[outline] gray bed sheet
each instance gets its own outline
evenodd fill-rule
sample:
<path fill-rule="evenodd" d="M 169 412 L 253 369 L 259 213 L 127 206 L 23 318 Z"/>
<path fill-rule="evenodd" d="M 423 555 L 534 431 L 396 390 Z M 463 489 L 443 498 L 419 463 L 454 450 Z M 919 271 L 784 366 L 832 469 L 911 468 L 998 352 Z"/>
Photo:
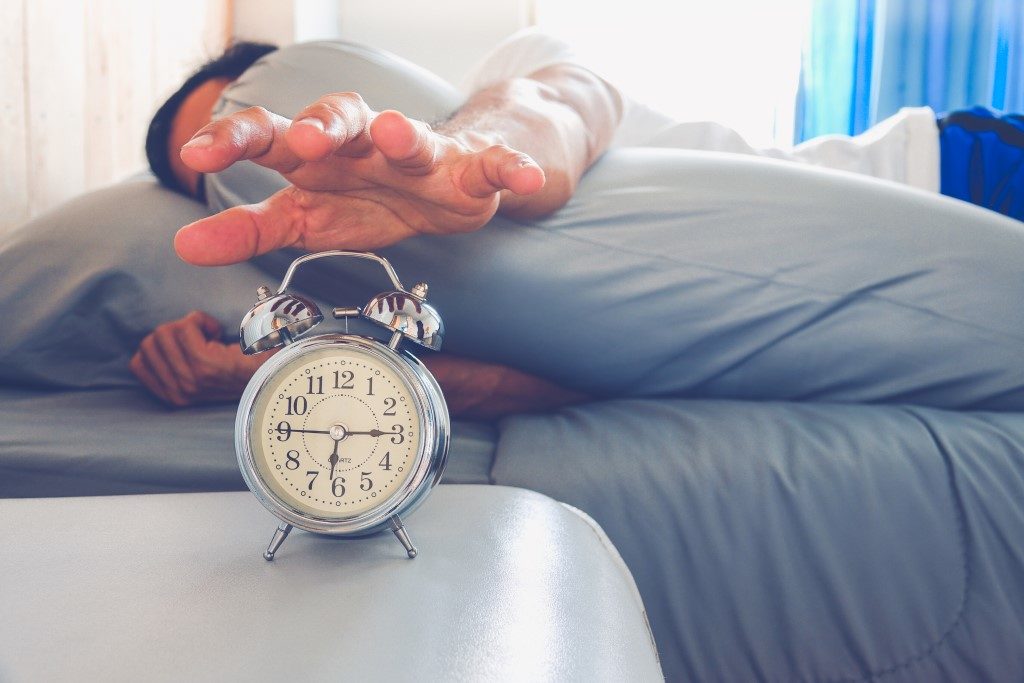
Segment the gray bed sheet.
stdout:
<path fill-rule="evenodd" d="M 503 420 L 493 474 L 495 484 L 533 489 L 586 511 L 603 527 L 631 570 L 645 602 L 667 679 L 675 681 L 934 682 L 1024 681 L 1024 415 L 1013 413 L 963 413 L 913 407 L 662 399 L 607 401 L 565 409 L 553 415 L 517 416 Z"/>
<path fill-rule="evenodd" d="M 58 391 L 2 388 L 0 394 L 0 497 L 39 497 L 234 490 L 246 488 L 237 467 L 233 443 L 234 405 L 217 405 L 172 411 L 140 389 L 111 389 L 84 391 Z M 489 483 L 497 432 L 491 424 L 454 421 L 449 461 L 443 483 Z"/>

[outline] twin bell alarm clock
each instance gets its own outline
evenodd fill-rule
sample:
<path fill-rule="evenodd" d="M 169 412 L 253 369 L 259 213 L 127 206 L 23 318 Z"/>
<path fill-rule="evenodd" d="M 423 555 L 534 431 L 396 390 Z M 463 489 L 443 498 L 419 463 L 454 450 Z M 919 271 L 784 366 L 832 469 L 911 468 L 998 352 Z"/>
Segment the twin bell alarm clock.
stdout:
<path fill-rule="evenodd" d="M 235 444 L 240 469 L 251 492 L 281 522 L 263 556 L 271 561 L 293 527 L 321 534 L 344 537 L 363 536 L 390 528 L 412 559 L 418 554 L 401 519 L 417 507 L 442 477 L 448 451 L 450 423 L 446 402 L 435 378 L 406 347 L 440 349 L 445 328 L 437 310 L 426 302 L 427 285 L 421 282 L 406 291 L 388 260 L 367 252 L 329 251 L 305 255 L 293 261 L 276 293 L 261 285 L 257 302 L 240 323 L 240 344 L 244 354 L 257 354 L 281 347 L 254 375 L 242 395 L 235 424 Z M 377 294 L 363 308 L 333 308 L 334 318 L 360 317 L 384 329 L 386 341 L 352 334 L 309 334 L 325 318 L 314 302 L 286 291 L 298 267 L 322 258 L 368 259 L 382 265 L 394 289 Z"/>

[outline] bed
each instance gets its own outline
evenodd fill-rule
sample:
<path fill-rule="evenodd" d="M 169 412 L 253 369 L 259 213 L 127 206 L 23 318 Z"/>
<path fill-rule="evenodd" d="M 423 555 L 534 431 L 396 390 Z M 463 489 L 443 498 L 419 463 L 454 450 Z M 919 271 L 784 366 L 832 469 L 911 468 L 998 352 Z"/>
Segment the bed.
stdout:
<path fill-rule="evenodd" d="M 518 365 L 574 384 L 596 395 L 595 401 L 549 414 L 512 416 L 493 424 L 456 421 L 446 482 L 492 483 L 534 489 L 586 511 L 605 529 L 636 576 L 669 680 L 1016 680 L 1024 669 L 1024 421 L 1018 404 L 1024 366 L 1006 336 L 975 325 L 943 332 L 910 373 L 872 384 L 889 394 L 872 396 L 841 372 L 784 382 L 738 364 L 726 334 L 687 346 L 691 361 L 666 359 L 649 395 L 605 398 L 651 369 L 629 355 L 607 374 L 594 369 L 610 346 L 635 344 L 641 354 L 645 336 L 615 337 L 613 318 L 630 325 L 630 281 L 612 273 L 619 301 L 598 287 L 590 298 L 566 283 L 565 297 L 534 306 L 536 293 L 524 279 L 505 321 L 522 332 L 513 345 L 490 344 L 487 320 L 472 304 L 475 294 L 452 296 L 460 278 L 508 277 L 524 256 L 521 234 L 543 229 L 562 239 L 572 220 L 611 240 L 618 234 L 571 204 L 566 213 L 511 238 L 512 257 L 487 255 L 500 224 L 461 248 L 479 256 L 471 268 L 428 271 L 411 253 L 438 254 L 434 242 L 389 251 L 400 271 L 430 280 L 455 349 Z M 256 284 L 276 279 L 289 254 L 227 268 L 194 269 L 172 258 L 169 239 L 177 227 L 204 214 L 205 208 L 140 177 L 77 199 L 4 237 L 0 246 L 0 299 L 5 321 L 0 338 L 0 496 L 22 497 L 231 490 L 243 488 L 231 444 L 233 405 L 169 410 L 148 396 L 126 370 L 126 360 L 151 327 L 197 308 L 209 309 L 230 330 L 250 304 Z M 712 155 L 693 155 L 675 172 L 689 174 L 688 190 L 705 203 L 679 221 L 693 238 L 692 266 L 702 230 L 718 230 L 735 222 L 711 210 L 714 179 L 725 174 L 748 194 L 741 208 L 748 220 L 780 210 L 770 185 L 798 180 L 848 198 L 879 196 L 856 220 L 866 234 L 898 223 L 901 216 L 920 215 L 937 240 L 962 230 L 957 254 L 945 253 L 931 272 L 974 268 L 984 249 L 995 255 L 982 277 L 1010 283 L 998 294 L 1011 297 L 1013 259 L 1021 255 L 1024 234 L 1010 221 L 938 198 L 841 177 Z M 705 274 L 688 276 L 679 286 L 693 300 L 693 328 L 701 309 L 721 316 L 714 303 L 737 295 L 714 286 Z M 559 326 L 613 336 L 581 342 L 564 363 L 535 357 L 537 348 L 567 334 Z M 902 364 L 903 344 L 894 330 L 888 352 L 873 368 L 870 345 L 855 351 L 866 375 Z M 841 330 L 848 310 L 830 300 L 814 319 L 818 335 L 796 351 L 826 344 L 830 317 Z M 678 392 L 667 384 L 698 370 L 716 347 L 721 371 L 697 378 Z M 337 288 L 337 274 L 325 270 L 302 285 L 316 298 L 327 293 L 318 276 Z M 586 182 L 606 194 L 615 169 L 599 166 Z M 1000 318 L 1011 331 L 1021 318 L 1017 297 Z M 943 355 L 952 369 L 943 382 L 929 370 Z M 733 317 L 741 321 L 759 299 L 735 303 Z M 543 328 L 550 307 L 570 307 L 576 308 Z M 347 295 L 372 285 L 357 278 L 340 289 Z M 560 277 L 596 278 L 589 265 Z M 764 328 L 746 323 L 734 329 L 756 338 Z M 973 345 L 973 356 L 949 363 L 964 345 Z M 779 346 L 800 335 L 772 332 Z M 806 356 L 808 366 L 836 360 Z M 702 259 L 717 247 L 704 243 Z M 640 164 L 629 157 L 608 163 Z"/>

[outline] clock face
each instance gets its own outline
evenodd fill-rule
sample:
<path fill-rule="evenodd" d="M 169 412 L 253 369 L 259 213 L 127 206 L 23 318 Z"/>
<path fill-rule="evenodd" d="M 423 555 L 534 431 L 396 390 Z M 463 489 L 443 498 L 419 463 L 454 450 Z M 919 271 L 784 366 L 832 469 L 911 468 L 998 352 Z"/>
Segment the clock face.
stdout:
<path fill-rule="evenodd" d="M 392 365 L 355 346 L 341 343 L 315 349 L 291 359 L 269 377 L 253 404 L 249 435 L 257 475 L 278 500 L 300 513 L 328 520 L 343 520 L 357 516 L 381 505 L 398 491 L 415 470 L 423 426 L 413 390 Z"/>

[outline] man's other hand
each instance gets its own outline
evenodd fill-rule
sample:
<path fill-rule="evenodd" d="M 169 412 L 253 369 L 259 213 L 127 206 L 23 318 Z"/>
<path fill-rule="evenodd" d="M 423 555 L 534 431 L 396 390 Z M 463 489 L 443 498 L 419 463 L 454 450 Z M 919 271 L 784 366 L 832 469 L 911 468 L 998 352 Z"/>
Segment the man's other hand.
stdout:
<path fill-rule="evenodd" d="M 181 150 L 181 159 L 191 168 L 202 173 L 218 172 L 244 159 L 279 172 L 292 185 L 259 204 L 231 208 L 181 228 L 174 241 L 181 259 L 197 265 L 224 265 L 288 246 L 313 251 L 329 249 L 369 250 L 387 246 L 414 235 L 465 232 L 483 227 L 497 211 L 501 192 L 528 195 L 538 192 L 546 182 L 543 170 L 531 157 L 501 144 L 501 139 L 476 133 L 445 135 L 396 111 L 373 112 L 355 92 L 326 95 L 289 120 L 260 108 L 249 108 L 206 125 Z"/>
<path fill-rule="evenodd" d="M 245 357 L 237 343 L 225 344 L 220 341 L 222 330 L 218 321 L 207 313 L 195 311 L 180 319 L 160 325 L 142 341 L 138 350 L 129 363 L 130 370 L 150 391 L 166 403 L 179 407 L 202 403 L 222 402 L 238 399 L 255 371 L 272 353 Z"/>

